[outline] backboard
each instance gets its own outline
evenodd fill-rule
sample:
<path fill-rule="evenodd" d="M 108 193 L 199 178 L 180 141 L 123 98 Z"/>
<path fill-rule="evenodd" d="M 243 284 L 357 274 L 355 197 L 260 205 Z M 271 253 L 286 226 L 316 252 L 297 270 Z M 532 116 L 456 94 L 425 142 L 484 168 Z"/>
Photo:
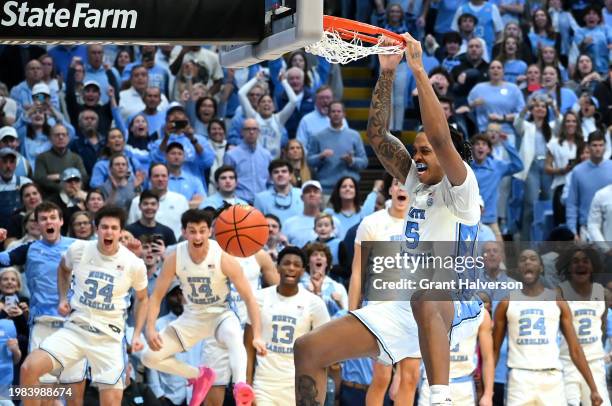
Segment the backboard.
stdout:
<path fill-rule="evenodd" d="M 221 48 L 220 57 L 222 66 L 237 68 L 246 67 L 264 60 L 273 60 L 286 53 L 320 40 L 323 33 L 323 0 L 257 0 L 265 2 L 265 12 L 264 21 L 260 24 L 263 28 L 263 36 L 261 40 L 252 44 L 225 46 Z M 250 24 L 257 24 L 255 18 Z"/>

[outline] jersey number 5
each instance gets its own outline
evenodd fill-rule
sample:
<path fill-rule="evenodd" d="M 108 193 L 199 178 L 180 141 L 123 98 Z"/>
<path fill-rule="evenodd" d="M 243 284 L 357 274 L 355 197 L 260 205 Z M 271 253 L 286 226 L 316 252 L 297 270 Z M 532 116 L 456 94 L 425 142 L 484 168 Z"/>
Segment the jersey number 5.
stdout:
<path fill-rule="evenodd" d="M 405 236 L 407 240 L 406 243 L 406 247 L 409 249 L 413 249 L 417 248 L 419 241 L 419 224 L 415 222 L 409 221 L 406 224 L 405 232 Z"/>

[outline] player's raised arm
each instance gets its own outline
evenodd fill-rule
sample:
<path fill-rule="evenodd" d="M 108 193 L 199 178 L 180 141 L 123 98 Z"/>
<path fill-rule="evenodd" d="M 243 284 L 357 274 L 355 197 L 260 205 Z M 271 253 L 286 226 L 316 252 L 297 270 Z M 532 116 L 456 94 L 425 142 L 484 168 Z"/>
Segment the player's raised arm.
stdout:
<path fill-rule="evenodd" d="M 493 338 L 494 360 L 496 366 L 499 360 L 500 351 L 505 335 L 506 335 L 507 321 L 506 315 L 509 303 L 507 299 L 500 302 L 495 310 L 494 319 Z"/>
<path fill-rule="evenodd" d="M 379 55 L 380 67 L 380 75 L 376 84 L 372 97 L 369 113 L 367 129 L 367 135 L 370 145 L 374 150 L 378 158 L 386 170 L 403 184 L 405 182 L 412 160 L 407 150 L 400 140 L 392 135 L 389 131 L 389 123 L 391 108 L 391 95 L 396 68 L 403 57 L 402 55 L 392 54 L 394 55 Z"/>
<path fill-rule="evenodd" d="M 176 276 L 176 252 L 174 252 L 165 258 L 163 267 L 156 281 L 155 288 L 148 301 L 146 332 L 146 336 L 150 349 L 157 352 L 163 344 L 160 336 L 156 329 L 156 323 L 159 313 L 161 303 L 167 292 L 172 282 Z"/>
<path fill-rule="evenodd" d="M 223 253 L 221 259 L 221 268 L 223 273 L 228 277 L 235 287 L 246 306 L 250 322 L 253 332 L 253 339 L 252 344 L 260 355 L 265 355 L 266 351 L 265 344 L 261 338 L 261 322 L 259 310 L 257 302 L 247 279 L 244 275 L 237 260 L 228 254 Z"/>
<path fill-rule="evenodd" d="M 280 277 L 275 265 L 270 256 L 267 252 L 262 249 L 255 254 L 255 258 L 257 262 L 260 267 L 263 281 L 265 286 L 269 286 L 276 285 L 280 282 Z"/>
<path fill-rule="evenodd" d="M 576 335 L 573 324 L 571 311 L 566 301 L 562 298 L 558 296 L 557 304 L 559 307 L 561 312 L 560 317 L 560 325 L 561 331 L 564 336 L 568 346 L 570 358 L 585 380 L 591 392 L 591 403 L 595 406 L 601 405 L 603 401 L 597 390 L 591 371 L 581 346 Z"/>
<path fill-rule="evenodd" d="M 423 126 L 428 139 L 448 179 L 453 186 L 462 185 L 467 175 L 467 170 L 461 157 L 457 151 L 452 141 L 447 121 L 437 96 L 433 89 L 426 71 L 422 62 L 422 49 L 420 43 L 407 33 L 402 35 L 407 43 L 405 53 L 407 61 L 413 73 L 416 83 Z"/>

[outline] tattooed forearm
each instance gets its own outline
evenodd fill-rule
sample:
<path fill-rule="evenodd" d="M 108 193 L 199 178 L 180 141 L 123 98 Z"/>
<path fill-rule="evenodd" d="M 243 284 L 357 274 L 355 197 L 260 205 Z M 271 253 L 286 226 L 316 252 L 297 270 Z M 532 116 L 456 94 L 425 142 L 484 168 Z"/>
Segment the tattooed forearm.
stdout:
<path fill-rule="evenodd" d="M 367 134 L 369 142 L 385 169 L 393 176 L 403 183 L 409 171 L 411 160 L 409 153 L 400 140 L 393 136 L 388 130 L 391 104 L 391 95 L 394 77 L 395 73 L 383 71 L 378 80 L 372 96 L 367 129 Z"/>
<path fill-rule="evenodd" d="M 297 406 L 321 406 L 321 403 L 316 400 L 318 393 L 315 380 L 310 376 L 306 375 L 302 375 L 297 378 L 296 403 Z"/>

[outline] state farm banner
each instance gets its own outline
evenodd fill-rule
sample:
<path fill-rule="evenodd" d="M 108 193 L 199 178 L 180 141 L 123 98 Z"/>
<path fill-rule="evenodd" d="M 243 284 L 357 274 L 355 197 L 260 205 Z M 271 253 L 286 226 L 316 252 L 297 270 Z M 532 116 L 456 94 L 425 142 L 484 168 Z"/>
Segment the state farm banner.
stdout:
<path fill-rule="evenodd" d="M 2 0 L 0 11 L 0 43 L 24 43 L 41 41 L 50 42 L 94 42 L 103 41 L 120 43 L 125 42 L 192 43 L 215 42 L 256 42 L 262 39 L 264 26 L 264 2 L 255 0 L 99 0 L 92 1 L 78 0 L 56 0 L 52 1 L 36 0 Z"/>

